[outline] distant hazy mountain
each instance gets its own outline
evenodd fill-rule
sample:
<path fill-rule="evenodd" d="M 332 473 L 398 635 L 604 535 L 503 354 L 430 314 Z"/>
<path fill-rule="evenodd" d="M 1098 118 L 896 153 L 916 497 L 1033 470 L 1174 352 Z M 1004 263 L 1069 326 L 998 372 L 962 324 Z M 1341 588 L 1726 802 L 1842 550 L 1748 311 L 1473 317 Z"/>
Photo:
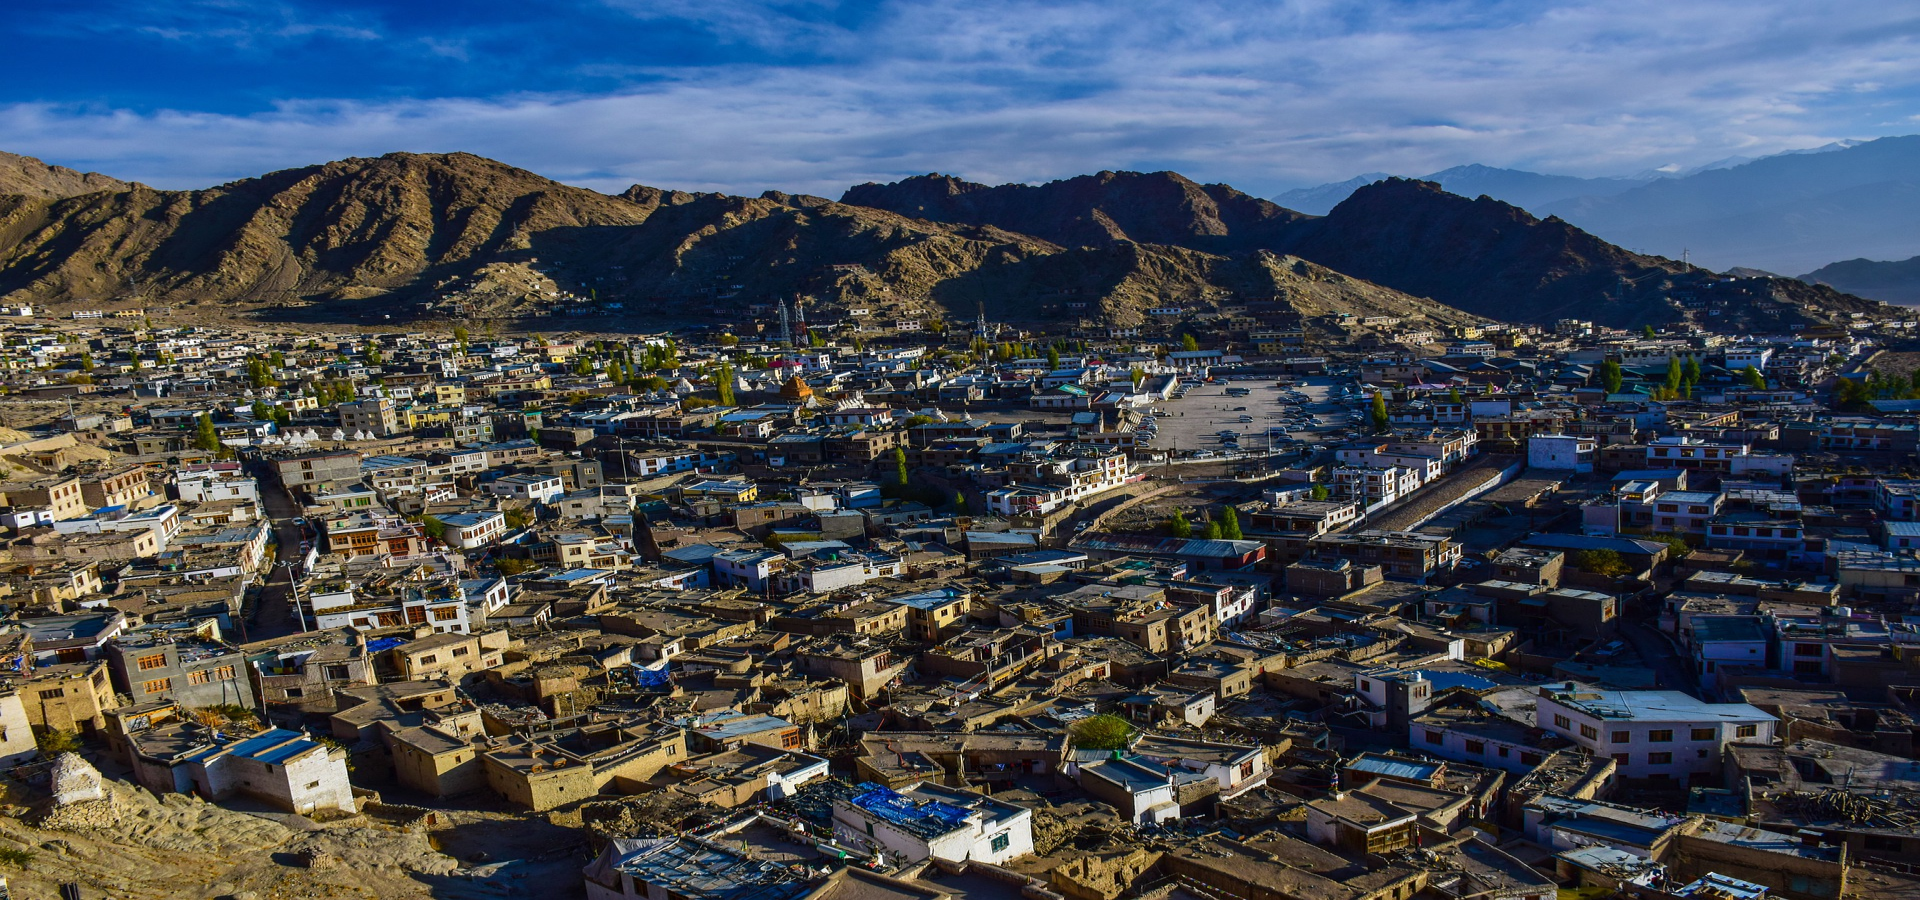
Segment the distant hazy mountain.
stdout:
<path fill-rule="evenodd" d="M 1910 306 L 1920 306 L 1920 255 L 1900 261 L 1892 262 L 1871 260 L 1862 258 L 1833 263 L 1799 277 L 1804 282 L 1825 284 L 1855 295 Z"/>
<path fill-rule="evenodd" d="M 1453 167 L 1414 179 L 1440 184 L 1448 192 L 1471 198 L 1486 195 L 1510 204 L 1532 209 L 1546 204 L 1582 196 L 1608 196 L 1640 186 L 1655 175 L 1638 178 L 1586 178 L 1552 175 L 1473 164 Z M 1344 181 L 1288 191 L 1275 197 L 1274 201 L 1288 208 L 1315 215 L 1325 215 L 1361 187 L 1391 177 L 1385 173 L 1370 173 Z"/>
<path fill-rule="evenodd" d="M 1361 187 L 1393 176 L 1388 173 L 1371 172 L 1343 181 L 1287 191 L 1274 197 L 1274 201 L 1287 208 L 1315 215 L 1324 215 Z"/>
<path fill-rule="evenodd" d="M 1676 257 L 1689 250 L 1693 262 L 1716 269 L 1744 266 L 1783 272 L 1807 272 L 1835 259 L 1873 258 L 1902 260 L 1920 251 L 1920 135 L 1881 139 L 1819 152 L 1782 154 L 1682 178 L 1660 179 L 1612 196 L 1576 198 L 1542 205 L 1534 212 L 1559 216 L 1614 243 L 1640 252 Z"/>
<path fill-rule="evenodd" d="M 1691 168 L 1667 166 L 1624 177 L 1588 179 L 1474 165 L 1455 167 L 1423 177 L 1465 197 L 1486 195 L 1545 216 L 1555 214 L 1611 242 L 1639 252 L 1678 258 L 1686 251 L 1693 262 L 1715 269 L 1751 268 L 1775 271 L 1807 271 L 1830 261 L 1864 256 L 1903 260 L 1920 249 L 1920 136 L 1841 142 L 1754 159 L 1738 155 Z M 1291 191 L 1275 198 L 1282 206 L 1321 216 L 1360 186 L 1382 179 L 1371 173 L 1348 181 Z"/>

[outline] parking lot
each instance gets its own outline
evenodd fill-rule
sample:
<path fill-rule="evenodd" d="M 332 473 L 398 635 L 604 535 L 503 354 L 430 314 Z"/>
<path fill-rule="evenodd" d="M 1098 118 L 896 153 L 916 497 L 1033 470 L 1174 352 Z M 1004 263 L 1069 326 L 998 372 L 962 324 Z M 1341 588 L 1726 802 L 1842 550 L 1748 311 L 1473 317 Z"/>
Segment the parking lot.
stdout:
<path fill-rule="evenodd" d="M 1242 376 L 1231 380 L 1181 385 L 1185 394 L 1153 405 L 1151 440 L 1144 432 L 1140 438 L 1154 449 L 1183 455 L 1197 450 L 1262 452 L 1269 448 L 1269 429 L 1276 445 L 1291 440 L 1325 444 L 1359 428 L 1350 416 L 1365 406 L 1360 398 L 1339 399 L 1334 378 L 1323 376 L 1294 379 L 1292 387 L 1279 387 L 1274 376 Z M 1225 432 L 1233 432 L 1233 443 L 1229 443 Z"/>

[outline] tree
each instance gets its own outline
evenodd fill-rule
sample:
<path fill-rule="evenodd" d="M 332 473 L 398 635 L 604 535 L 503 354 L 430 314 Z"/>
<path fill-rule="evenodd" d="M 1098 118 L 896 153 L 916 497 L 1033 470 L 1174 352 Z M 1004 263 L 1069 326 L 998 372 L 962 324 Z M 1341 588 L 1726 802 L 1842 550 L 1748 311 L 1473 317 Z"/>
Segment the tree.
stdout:
<path fill-rule="evenodd" d="M 137 373 L 142 370 L 142 361 L 137 350 L 130 354 L 130 367 L 131 371 Z"/>
<path fill-rule="evenodd" d="M 222 447 L 211 416 L 207 413 L 203 413 L 198 416 L 196 434 L 192 445 L 197 449 L 208 451 L 218 450 Z"/>
<path fill-rule="evenodd" d="M 285 368 L 286 364 L 285 356 L 280 350 L 271 351 L 269 358 L 269 362 L 272 368 L 276 370 Z"/>
<path fill-rule="evenodd" d="M 737 336 L 727 333 L 723 333 L 716 339 L 716 343 L 720 346 L 725 347 L 733 347 L 738 345 L 740 340 Z"/>
<path fill-rule="evenodd" d="M 79 362 L 80 369 L 84 372 L 92 372 L 96 366 L 90 352 L 83 352 L 80 357 Z"/>
<path fill-rule="evenodd" d="M 1146 373 L 1144 369 L 1136 366 L 1130 370 L 1130 378 L 1133 388 L 1137 390 L 1146 378 Z"/>
<path fill-rule="evenodd" d="M 1205 540 L 1221 540 L 1223 537 L 1223 530 L 1221 524 L 1216 520 L 1209 519 L 1206 522 L 1202 533 Z"/>
<path fill-rule="evenodd" d="M 1375 433 L 1383 433 L 1389 428 L 1389 417 L 1387 405 L 1384 396 L 1381 392 L 1377 391 L 1373 395 L 1369 414 L 1372 427 Z"/>
<path fill-rule="evenodd" d="M 508 528 L 517 529 L 523 528 L 532 522 L 532 517 L 528 509 L 524 507 L 515 507 L 504 512 L 503 517 Z"/>
<path fill-rule="evenodd" d="M 47 727 L 33 728 L 37 748 L 49 757 L 68 752 L 79 752 L 82 748 L 81 736 L 76 732 Z"/>
<path fill-rule="evenodd" d="M 1742 370 L 1741 375 L 1744 382 L 1748 387 L 1758 390 L 1763 390 L 1768 386 L 1765 377 L 1756 367 L 1749 365 Z M 1920 374 L 1920 370 L 1916 370 L 1916 374 Z"/>
<path fill-rule="evenodd" d="M 1176 511 L 1165 523 L 1165 527 L 1170 536 L 1183 539 L 1191 538 L 1193 531 L 1192 526 L 1182 511 Z"/>
<path fill-rule="evenodd" d="M 1182 351 L 1197 351 L 1199 348 L 1197 340 L 1191 333 L 1186 333 L 1182 335 L 1181 344 Z"/>
<path fill-rule="evenodd" d="M 952 508 L 958 513 L 963 515 L 969 513 L 969 505 L 964 492 L 956 491 L 951 503 Z"/>
<path fill-rule="evenodd" d="M 1665 380 L 1665 389 L 1670 397 L 1678 397 L 1680 392 L 1683 376 L 1683 369 L 1677 357 L 1670 357 L 1669 365 Z"/>
<path fill-rule="evenodd" d="M 735 403 L 735 373 L 730 364 L 722 364 L 715 374 L 716 391 L 720 405 L 732 407 Z"/>
<path fill-rule="evenodd" d="M 903 426 L 907 428 L 911 428 L 927 424 L 933 424 L 936 420 L 931 416 L 922 414 L 918 414 L 910 417 L 904 421 Z"/>
<path fill-rule="evenodd" d="M 264 401 L 256 400 L 251 405 L 251 415 L 255 421 L 270 421 L 272 417 L 271 409 Z"/>
<path fill-rule="evenodd" d="M 1689 355 L 1684 362 L 1683 375 L 1685 381 L 1696 384 L 1700 382 L 1703 376 L 1701 366 L 1697 356 Z"/>
<path fill-rule="evenodd" d="M 384 358 L 378 346 L 369 345 L 364 355 L 365 362 L 369 365 L 374 366 L 378 366 L 383 364 Z"/>
<path fill-rule="evenodd" d="M 460 352 L 464 353 L 467 349 L 469 345 L 469 331 L 463 326 L 456 326 L 452 332 L 456 345 Z"/>
<path fill-rule="evenodd" d="M 443 541 L 446 529 L 445 523 L 437 517 L 430 514 L 424 514 L 419 517 L 419 521 L 422 526 L 423 533 L 428 537 L 437 541 Z"/>
<path fill-rule="evenodd" d="M 1127 748 L 1135 732 L 1134 726 L 1123 718 L 1110 714 L 1100 714 L 1076 722 L 1068 729 L 1071 742 L 1076 749 L 1095 750 L 1123 750 Z"/>
<path fill-rule="evenodd" d="M 496 572 L 502 576 L 512 576 L 522 574 L 533 566 L 529 560 L 502 557 L 492 560 Z"/>
<path fill-rule="evenodd" d="M 1608 395 L 1619 394 L 1624 384 L 1624 374 L 1620 365 L 1617 361 L 1609 359 L 1602 362 L 1599 371 L 1600 384 Z"/>
<path fill-rule="evenodd" d="M 1235 507 L 1228 505 L 1222 511 L 1219 521 L 1220 525 L 1221 537 L 1228 540 L 1243 540 L 1243 533 L 1239 523 Z"/>
<path fill-rule="evenodd" d="M 1458 387 L 1454 386 L 1449 388 L 1448 398 L 1450 403 L 1463 406 L 1465 405 L 1464 399 L 1460 392 Z"/>
<path fill-rule="evenodd" d="M 1648 339 L 1653 339 L 1657 337 L 1657 332 L 1652 324 L 1647 324 L 1643 326 L 1643 336 Z"/>
<path fill-rule="evenodd" d="M 1607 549 L 1581 550 L 1575 557 L 1576 566 L 1583 571 L 1605 577 L 1616 578 L 1629 574 L 1631 570 L 1619 552 Z"/>
<path fill-rule="evenodd" d="M 1330 494 L 1328 487 L 1323 484 L 1317 483 L 1312 485 L 1309 495 L 1310 499 L 1314 501 L 1325 501 L 1329 498 Z"/>
<path fill-rule="evenodd" d="M 906 454 L 903 448 L 895 447 L 892 451 L 892 460 L 894 468 L 895 483 L 904 487 L 909 483 L 909 471 Z"/>
<path fill-rule="evenodd" d="M 1060 366 L 1060 361 L 1061 357 L 1058 348 L 1050 346 L 1047 351 L 1047 365 L 1049 371 L 1057 370 Z"/>

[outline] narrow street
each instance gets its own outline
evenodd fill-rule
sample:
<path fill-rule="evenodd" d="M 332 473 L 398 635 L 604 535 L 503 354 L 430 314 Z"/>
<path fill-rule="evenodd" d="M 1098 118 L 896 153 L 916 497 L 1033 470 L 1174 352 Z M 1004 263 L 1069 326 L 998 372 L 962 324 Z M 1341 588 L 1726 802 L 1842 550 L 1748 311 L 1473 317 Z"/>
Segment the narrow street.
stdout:
<path fill-rule="evenodd" d="M 1620 636 L 1633 646 L 1645 664 L 1655 672 L 1658 690 L 1678 690 L 1699 696 L 1699 686 L 1688 660 L 1679 655 L 1670 641 L 1652 625 L 1641 621 L 1627 621 L 1622 624 Z"/>
<path fill-rule="evenodd" d="M 246 640 L 258 640 L 298 633 L 301 629 L 291 603 L 291 570 L 286 566 L 297 565 L 302 558 L 301 544 L 306 530 L 292 521 L 301 516 L 302 510 L 273 474 L 263 466 L 256 466 L 252 473 L 259 482 L 263 506 L 275 526 L 277 549 L 272 569 L 264 574 L 262 587 L 252 608 L 244 611 Z"/>

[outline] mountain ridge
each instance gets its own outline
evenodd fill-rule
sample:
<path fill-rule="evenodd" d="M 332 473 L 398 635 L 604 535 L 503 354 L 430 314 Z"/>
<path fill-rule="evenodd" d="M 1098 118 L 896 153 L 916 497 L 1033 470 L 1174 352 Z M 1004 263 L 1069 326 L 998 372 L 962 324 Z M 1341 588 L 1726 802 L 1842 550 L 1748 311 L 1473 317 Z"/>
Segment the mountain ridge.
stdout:
<path fill-rule="evenodd" d="M 114 300 L 207 306 L 278 317 L 511 317 L 549 314 L 568 292 L 597 303 L 630 301 L 647 315 L 732 319 L 796 298 L 822 313 L 913 319 L 970 317 L 980 303 L 996 318 L 1087 327 L 1135 327 L 1148 320 L 1148 309 L 1178 306 L 1197 319 L 1220 315 L 1230 299 L 1287 303 L 1303 316 L 1393 317 L 1449 325 L 1477 319 L 1551 321 L 1547 311 L 1582 313 L 1611 325 L 1684 317 L 1661 299 L 1677 264 L 1631 255 L 1553 219 L 1541 221 L 1506 203 L 1459 198 L 1430 183 L 1393 181 L 1367 187 L 1325 217 L 1308 216 L 1219 184 L 1203 185 L 1174 173 L 1105 172 L 1039 185 L 986 186 L 939 174 L 849 188 L 842 201 L 770 191 L 753 198 L 634 185 L 617 196 L 575 187 L 472 154 L 394 154 L 296 167 L 197 191 L 158 191 L 141 185 L 62 198 L 0 196 L 0 299 L 58 305 Z M 1631 277 L 1637 286 L 1609 307 L 1606 284 Z M 1799 302 L 1782 315 L 1819 318 L 1827 312 Z M 1859 303 L 1825 288 L 1834 311 Z"/>

